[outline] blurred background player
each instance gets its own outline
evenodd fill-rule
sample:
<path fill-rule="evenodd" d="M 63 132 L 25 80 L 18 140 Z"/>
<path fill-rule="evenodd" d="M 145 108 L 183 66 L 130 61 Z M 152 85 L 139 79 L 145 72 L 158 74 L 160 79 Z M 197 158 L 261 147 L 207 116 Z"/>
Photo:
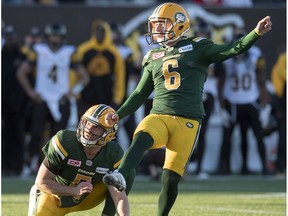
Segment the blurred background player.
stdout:
<path fill-rule="evenodd" d="M 132 49 L 125 44 L 122 36 L 121 29 L 121 24 L 116 22 L 115 22 L 110 23 L 110 24 L 112 36 L 112 40 L 115 45 L 116 45 L 121 56 L 125 64 L 125 85 L 126 87 L 124 99 L 125 99 L 132 93 L 136 86 L 139 79 L 139 75 L 138 71 L 135 67 L 134 59 L 133 58 L 132 53 Z M 127 146 L 122 146 L 125 150 L 130 144 L 132 140 L 134 131 L 136 127 L 135 116 L 134 114 L 133 114 L 124 119 L 119 123 L 119 127 L 120 127 L 124 128 L 126 133 L 128 137 L 128 142 Z M 119 140 L 121 144 L 122 145 L 123 145 L 124 141 L 119 134 Z"/>
<path fill-rule="evenodd" d="M 26 55 L 28 55 L 30 52 L 33 46 L 38 43 L 41 43 L 43 40 L 42 36 L 41 31 L 37 26 L 34 26 L 30 27 L 26 35 L 25 36 L 24 40 L 24 44 L 21 48 L 21 51 Z"/>
<path fill-rule="evenodd" d="M 116 45 L 113 44 L 110 25 L 106 21 L 96 20 L 92 23 L 91 30 L 91 38 L 78 46 L 77 53 L 77 58 L 84 66 L 90 77 L 90 82 L 80 93 L 77 98 L 78 117 L 80 117 L 85 111 L 89 107 L 95 104 L 103 103 L 111 106 L 115 108 L 119 107 L 122 104 L 126 89 L 125 84 L 125 63 L 120 54 Z"/>
<path fill-rule="evenodd" d="M 79 83 L 85 85 L 89 82 L 89 78 L 83 66 L 80 65 L 76 60 L 73 55 L 76 50 L 74 46 L 65 44 L 65 37 L 67 33 L 67 30 L 65 25 L 61 23 L 55 23 L 45 26 L 45 34 L 47 41 L 44 43 L 35 44 L 33 47 L 33 52 L 30 53 L 27 61 L 23 62 L 19 68 L 17 75 L 18 80 L 33 103 L 31 122 L 31 139 L 28 146 L 28 156 L 26 161 L 28 169 L 24 169 L 22 175 L 26 176 L 33 172 L 37 171 L 39 158 L 40 154 L 40 150 L 44 141 L 44 133 L 48 122 L 49 124 L 49 131 L 53 134 L 57 132 L 58 130 L 66 128 L 70 115 L 70 103 L 69 98 L 71 94 L 69 87 L 69 76 L 70 68 L 73 67 L 77 72 L 80 79 Z M 34 66 L 36 71 L 35 78 L 35 87 L 32 86 L 28 76 L 33 70 Z"/>
<path fill-rule="evenodd" d="M 219 96 L 221 107 L 226 110 L 230 119 L 228 124 L 224 125 L 223 139 L 223 143 L 221 147 L 221 153 L 218 174 L 231 174 L 230 165 L 231 146 L 232 140 L 232 134 L 236 124 L 239 124 L 241 137 L 241 147 L 242 163 L 241 174 L 250 174 L 251 172 L 248 167 L 248 149 L 247 132 L 250 127 L 253 131 L 257 142 L 257 146 L 262 165 L 262 173 L 267 174 L 268 173 L 266 161 L 266 152 L 263 140 L 263 131 L 259 119 L 259 114 L 261 107 L 267 104 L 267 93 L 265 89 L 265 61 L 260 49 L 254 45 L 248 51 L 228 60 L 224 61 L 224 71 L 217 71 Z M 244 30 L 239 30 L 235 34 L 235 40 L 243 37 L 245 33 Z"/>
<path fill-rule="evenodd" d="M 25 58 L 25 55 L 21 52 L 17 34 L 13 25 L 6 25 L 2 31 L 5 42 L 2 48 L 1 53 L 1 101 L 2 107 L 1 111 L 2 127 L 2 152 L 2 175 L 19 175 L 21 172 L 24 159 L 23 153 L 24 149 L 24 141 L 25 121 L 24 112 L 27 102 L 27 96 L 26 94 L 17 80 L 16 75 L 18 69 L 21 63 Z"/>
<path fill-rule="evenodd" d="M 278 58 L 272 69 L 271 76 L 271 80 L 274 87 L 275 93 L 273 96 L 272 103 L 275 110 L 275 115 L 277 122 L 277 128 L 279 135 L 277 150 L 277 156 L 275 170 L 277 175 L 285 175 L 286 171 L 286 156 L 287 158 L 286 149 L 287 149 L 286 136 L 287 118 L 286 120 L 287 104 L 287 97 L 286 93 L 287 87 L 287 81 L 286 50 L 286 46 L 283 46 L 279 51 Z"/>
<path fill-rule="evenodd" d="M 206 115 L 202 121 L 201 130 L 199 135 L 198 142 L 196 146 L 190 159 L 190 161 L 196 161 L 197 163 L 196 173 L 199 178 L 208 178 L 208 173 L 202 169 L 202 165 L 203 157 L 205 152 L 206 140 L 206 133 L 209 121 L 210 116 L 214 108 L 214 101 L 216 96 L 218 98 L 217 87 L 214 76 L 214 72 L 215 64 L 211 64 L 208 69 L 207 79 L 204 85 L 203 94 L 203 103 Z M 195 25 L 194 30 L 194 36 L 201 38 L 211 38 L 211 32 L 212 30 L 210 25 L 202 19 L 198 18 Z M 217 64 L 223 64 L 219 63 Z"/>

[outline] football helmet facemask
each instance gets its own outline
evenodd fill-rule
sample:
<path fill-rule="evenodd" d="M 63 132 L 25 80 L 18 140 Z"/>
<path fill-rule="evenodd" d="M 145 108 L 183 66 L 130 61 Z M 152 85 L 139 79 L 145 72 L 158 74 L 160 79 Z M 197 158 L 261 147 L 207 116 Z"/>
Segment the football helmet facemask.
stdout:
<path fill-rule="evenodd" d="M 109 113 L 114 114 L 115 110 L 109 106 L 108 106 L 104 104 L 100 104 L 91 107 L 83 114 L 80 120 L 76 133 L 78 141 L 84 146 L 87 147 L 104 146 L 108 142 L 114 139 L 117 131 L 118 129 L 118 125 L 117 123 L 112 126 L 112 127 L 106 124 L 105 121 L 105 116 Z"/>
<path fill-rule="evenodd" d="M 64 40 L 66 36 L 67 32 L 67 29 L 65 25 L 60 23 L 54 23 L 46 26 L 44 30 L 46 36 L 49 44 L 52 48 L 57 50 L 58 49 L 64 44 Z"/>
<path fill-rule="evenodd" d="M 176 41 L 180 38 L 185 36 L 188 32 L 190 27 L 190 23 L 189 16 L 185 9 L 179 5 L 174 3 L 164 3 L 157 7 L 153 12 L 148 19 L 148 33 L 144 36 L 146 36 L 146 40 L 149 45 L 158 43 L 162 46 L 165 46 L 170 43 Z M 158 32 L 158 25 L 164 26 L 164 30 Z"/>
<path fill-rule="evenodd" d="M 65 37 L 67 33 L 67 29 L 65 25 L 61 23 L 52 23 L 54 24 L 49 24 L 45 27 L 44 32 L 45 30 L 45 35 L 48 36 L 56 35 L 60 36 Z"/>

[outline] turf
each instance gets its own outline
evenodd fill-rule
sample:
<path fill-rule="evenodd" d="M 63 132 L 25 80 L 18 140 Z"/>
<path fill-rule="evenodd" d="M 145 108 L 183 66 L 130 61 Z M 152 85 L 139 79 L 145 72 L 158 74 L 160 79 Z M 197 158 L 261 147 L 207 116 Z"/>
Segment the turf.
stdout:
<path fill-rule="evenodd" d="M 212 177 L 207 180 L 199 180 L 195 178 L 189 178 L 182 181 L 179 186 L 179 195 L 170 214 L 172 216 L 245 216 L 277 216 L 286 215 L 286 179 L 282 178 L 254 176 L 250 177 L 235 176 L 223 177 Z M 2 178 L 2 216 L 26 216 L 28 207 L 29 191 L 33 183 L 33 179 L 27 180 L 23 180 L 16 178 Z M 150 216 L 157 215 L 157 202 L 160 189 L 160 183 L 156 181 L 149 181 L 137 178 L 134 184 L 133 189 L 129 197 L 131 212 L 131 216 Z M 85 212 L 73 213 L 69 215 L 76 216 L 80 216 L 101 215 L 102 205 L 94 209 Z"/>

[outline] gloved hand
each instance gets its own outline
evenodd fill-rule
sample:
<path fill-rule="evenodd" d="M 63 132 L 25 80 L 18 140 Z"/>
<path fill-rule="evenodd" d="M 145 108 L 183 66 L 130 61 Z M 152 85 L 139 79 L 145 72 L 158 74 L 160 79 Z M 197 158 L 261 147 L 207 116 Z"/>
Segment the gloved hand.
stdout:
<path fill-rule="evenodd" d="M 224 126 L 225 127 L 227 128 L 231 126 L 231 116 L 227 110 L 223 108 L 221 108 L 220 112 L 220 116 Z"/>
<path fill-rule="evenodd" d="M 272 108 L 270 104 L 268 104 L 262 107 L 261 108 L 259 114 L 259 119 L 261 126 L 263 129 L 267 128 L 269 123 L 270 117 L 271 112 Z"/>

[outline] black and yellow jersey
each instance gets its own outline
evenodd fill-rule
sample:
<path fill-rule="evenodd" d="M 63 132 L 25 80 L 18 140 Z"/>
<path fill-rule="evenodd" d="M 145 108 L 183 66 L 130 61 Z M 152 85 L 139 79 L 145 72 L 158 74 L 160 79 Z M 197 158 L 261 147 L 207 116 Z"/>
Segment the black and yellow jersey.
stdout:
<path fill-rule="evenodd" d="M 105 36 L 102 42 L 98 41 L 94 34 L 89 40 L 88 40 L 79 45 L 77 51 L 77 55 L 78 61 L 84 65 L 90 76 L 90 82 L 84 89 L 81 93 L 81 98 L 82 98 L 89 103 L 93 104 L 97 104 L 102 103 L 111 105 L 111 103 L 119 105 L 121 104 L 125 95 L 125 76 L 126 78 L 125 69 L 125 63 L 120 54 L 117 46 L 113 44 L 111 36 L 111 30 L 109 24 L 103 21 L 97 20 L 93 22 L 94 29 L 98 25 L 102 25 L 105 31 L 104 32 Z"/>

